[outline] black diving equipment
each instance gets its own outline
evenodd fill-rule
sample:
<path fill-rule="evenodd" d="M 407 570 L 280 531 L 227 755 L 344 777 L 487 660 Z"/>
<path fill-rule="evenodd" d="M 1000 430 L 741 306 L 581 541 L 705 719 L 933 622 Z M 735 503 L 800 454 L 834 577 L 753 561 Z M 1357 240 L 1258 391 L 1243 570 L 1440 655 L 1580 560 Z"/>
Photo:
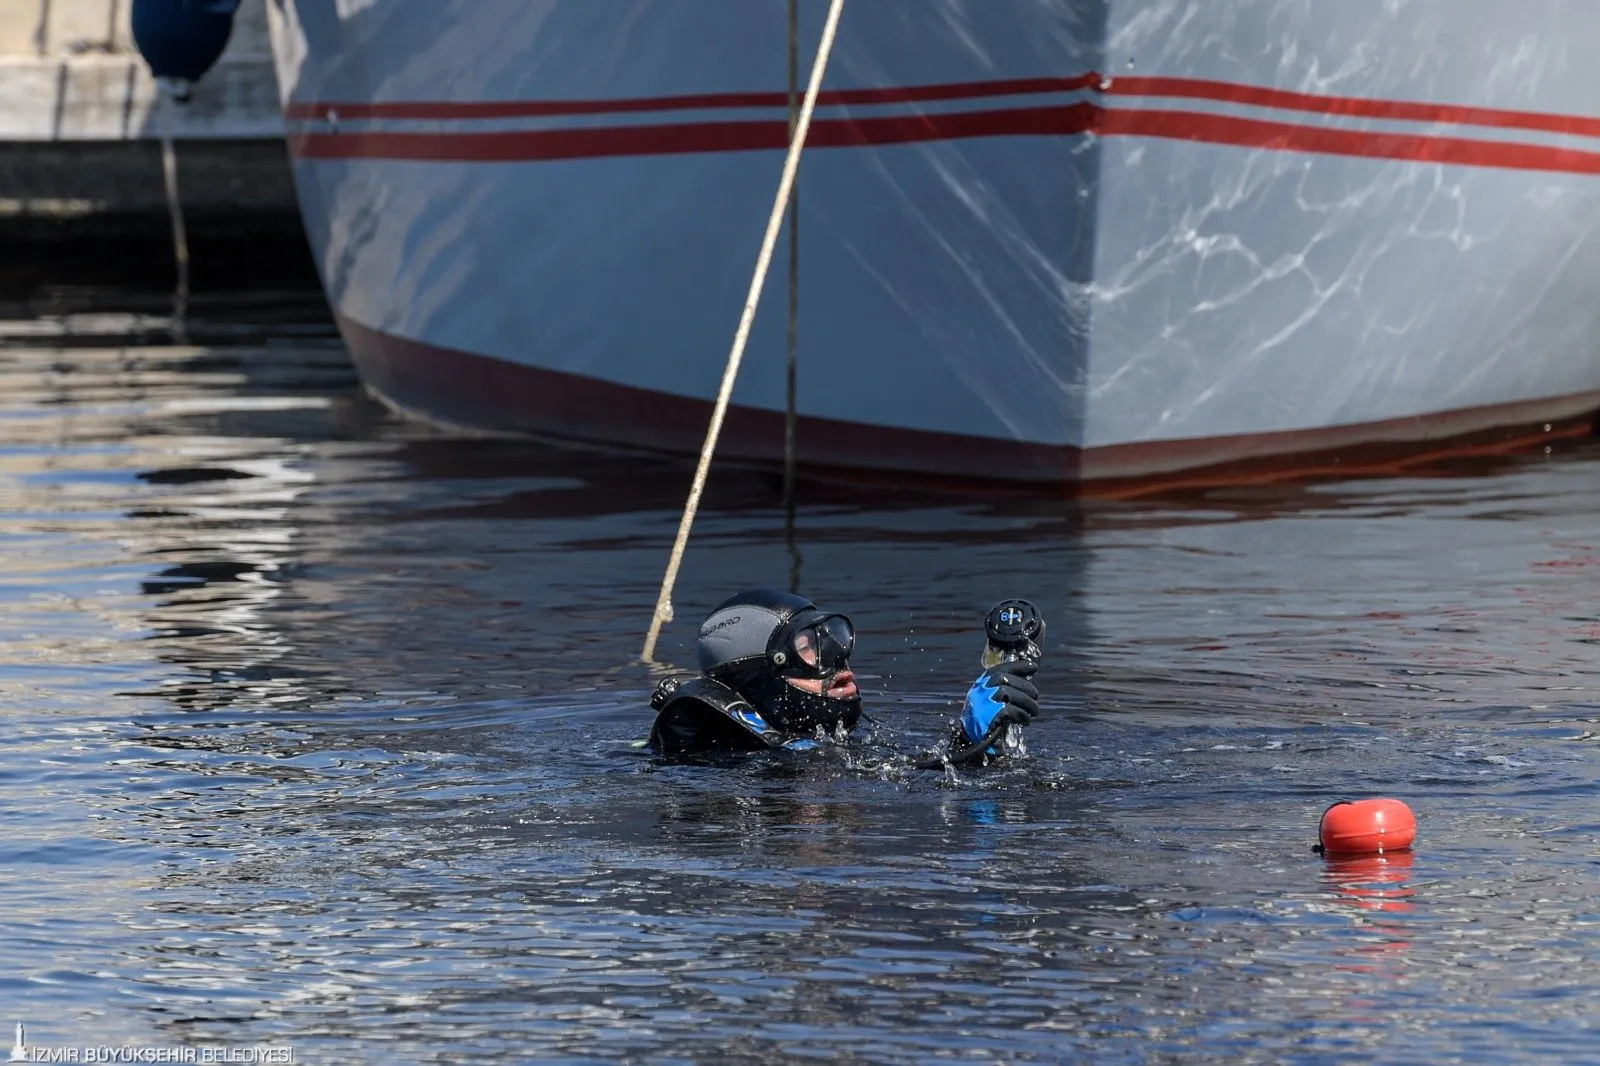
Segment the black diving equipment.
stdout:
<path fill-rule="evenodd" d="M 985 618 L 986 645 L 981 657 L 981 665 L 986 669 L 1001 663 L 1025 659 L 1036 664 L 1042 662 L 1045 625 L 1038 609 L 1032 602 L 1022 599 L 1007 599 L 995 605 Z"/>
<path fill-rule="evenodd" d="M 818 610 L 810 600 L 785 592 L 757 589 L 731 597 L 712 611 L 700 628 L 696 646 L 702 677 L 674 680 L 674 691 L 662 696 L 650 743 L 661 752 L 698 750 L 792 746 L 796 739 L 813 737 L 818 729 L 835 736 L 855 728 L 861 715 L 860 699 L 848 661 L 855 647 L 855 629 L 846 615 Z M 749 734 L 743 739 L 724 735 L 728 727 Z"/>
<path fill-rule="evenodd" d="M 1025 599 L 1007 599 L 992 607 L 985 619 L 986 644 L 980 658 L 984 671 L 968 691 L 960 720 L 953 728 L 940 763 L 983 762 L 1003 752 L 1021 754 L 1021 727 L 1034 719 L 1039 712 L 1037 688 L 1031 680 L 1042 659 L 1045 625 L 1037 606 Z"/>

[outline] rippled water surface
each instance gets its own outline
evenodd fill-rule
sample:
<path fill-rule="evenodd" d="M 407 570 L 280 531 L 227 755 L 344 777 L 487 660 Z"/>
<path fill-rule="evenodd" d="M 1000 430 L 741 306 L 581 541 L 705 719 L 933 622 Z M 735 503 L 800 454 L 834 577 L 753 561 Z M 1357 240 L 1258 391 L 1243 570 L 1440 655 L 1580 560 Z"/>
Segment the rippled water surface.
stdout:
<path fill-rule="evenodd" d="M 691 544 L 662 656 L 685 663 L 694 620 L 731 590 L 790 581 L 858 621 L 858 666 L 876 724 L 848 747 L 721 766 L 663 764 L 641 750 L 651 676 L 636 660 L 689 475 L 685 465 L 503 441 L 451 439 L 392 417 L 364 398 L 315 298 L 262 295 L 201 301 L 182 345 L 135 300 L 63 290 L 7 305 L 0 328 L 0 889 L 0 1032 L 23 1020 L 36 1044 L 293 1044 L 300 1062 L 931 1060 L 1593 1061 L 1600 965 L 1596 719 L 1600 716 L 1600 458 L 1592 448 L 1422 477 L 1086 505 L 805 486 L 792 548 L 772 476 L 721 470 Z M 935 742 L 976 666 L 983 610 L 1008 594 L 1034 597 L 1051 621 L 1044 710 L 1019 765 L 957 777 L 906 769 L 906 757 Z M 1389 862 L 1324 862 L 1309 853 L 1319 815 L 1334 798 L 1401 796 L 1419 813 L 1420 847 Z"/>

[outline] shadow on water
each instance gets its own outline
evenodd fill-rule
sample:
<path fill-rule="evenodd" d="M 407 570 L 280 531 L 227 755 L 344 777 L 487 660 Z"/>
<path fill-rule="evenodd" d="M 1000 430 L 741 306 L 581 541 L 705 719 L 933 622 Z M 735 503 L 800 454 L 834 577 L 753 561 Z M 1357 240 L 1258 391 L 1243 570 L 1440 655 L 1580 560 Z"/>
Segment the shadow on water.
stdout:
<path fill-rule="evenodd" d="M 314 293 L 199 297 L 184 345 L 170 344 L 155 303 L 135 292 L 33 292 L 0 328 L 1 702 L 14 739 L 0 751 L 0 805 L 13 831 L 0 907 L 9 999 L 39 1041 L 293 1042 L 304 1061 L 710 1058 L 755 1062 L 801 1053 L 895 1063 L 953 1054 L 1009 1058 L 1393 1058 L 1388 1038 L 1404 1027 L 1407 1056 L 1575 1054 L 1589 1045 L 1571 1005 L 1593 994 L 1593 840 L 1597 524 L 1594 451 L 1478 463 L 1400 480 L 1221 490 L 1123 502 L 953 497 L 813 482 L 804 485 L 798 522 L 805 592 L 857 620 L 859 673 L 875 722 L 853 743 L 799 758 L 675 765 L 641 751 L 650 675 L 636 658 L 690 472 L 682 461 L 449 436 L 395 418 L 364 397 Z M 1017 593 L 1037 600 L 1050 620 L 1045 711 L 1018 764 L 962 776 L 908 770 L 906 756 L 935 742 L 975 670 L 984 609 Z M 731 590 L 786 582 L 791 563 L 776 475 L 722 468 L 695 530 L 663 656 L 690 663 L 693 621 Z M 1422 816 L 1422 847 L 1405 862 L 1324 865 L 1305 850 L 1330 797 L 1403 794 Z"/>

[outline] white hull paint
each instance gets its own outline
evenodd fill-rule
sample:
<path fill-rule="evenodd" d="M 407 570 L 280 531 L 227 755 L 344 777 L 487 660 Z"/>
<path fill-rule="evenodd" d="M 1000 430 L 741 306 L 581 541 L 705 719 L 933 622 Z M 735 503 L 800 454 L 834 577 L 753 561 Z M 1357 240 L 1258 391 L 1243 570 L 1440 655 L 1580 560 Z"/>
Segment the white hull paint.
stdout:
<path fill-rule="evenodd" d="M 1600 40 L 1600 10 L 1578 0 L 1537 0 L 1512 8 L 1482 0 L 1156 0 L 876 0 L 849 5 L 826 89 L 855 96 L 825 99 L 801 178 L 801 414 L 828 427 L 866 426 L 955 450 L 994 442 L 1072 458 L 1033 464 L 1021 476 L 1070 479 L 1158 473 L 1251 455 L 1474 432 L 1502 424 L 1575 418 L 1600 405 L 1600 307 L 1592 295 L 1600 275 L 1600 81 L 1584 43 Z M 460 421 L 607 439 L 634 435 L 576 411 L 554 418 L 533 394 L 524 420 L 501 388 L 475 419 L 469 395 L 430 411 L 429 392 L 465 356 L 531 372 L 702 403 L 714 394 L 781 165 L 781 149 L 760 131 L 782 130 L 787 63 L 785 0 L 593 1 L 460 0 L 445 6 L 414 0 L 275 3 L 274 39 L 306 225 L 332 302 L 375 384 L 411 408 Z M 768 287 L 734 403 L 774 413 L 784 407 L 785 280 L 780 266 Z M 915 462 L 859 456 L 862 464 L 973 473 L 934 454 Z M 802 0 L 802 41 L 815 42 L 825 2 Z M 619 442 L 681 447 L 683 434 L 642 432 Z M 809 434 L 802 450 L 825 462 L 852 462 Z M 406 346 L 410 369 L 380 368 L 391 340 Z"/>

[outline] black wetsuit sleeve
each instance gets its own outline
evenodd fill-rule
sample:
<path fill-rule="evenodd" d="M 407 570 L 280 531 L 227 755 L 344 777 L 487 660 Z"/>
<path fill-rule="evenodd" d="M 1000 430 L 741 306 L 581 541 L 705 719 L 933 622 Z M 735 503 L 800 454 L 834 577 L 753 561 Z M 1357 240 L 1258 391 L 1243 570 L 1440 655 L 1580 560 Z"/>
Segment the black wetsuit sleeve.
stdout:
<path fill-rule="evenodd" d="M 661 754 L 701 752 L 761 750 L 773 746 L 776 739 L 768 725 L 732 690 L 708 678 L 670 679 L 658 687 L 651 704 L 658 709 L 649 740 L 650 746 Z"/>

